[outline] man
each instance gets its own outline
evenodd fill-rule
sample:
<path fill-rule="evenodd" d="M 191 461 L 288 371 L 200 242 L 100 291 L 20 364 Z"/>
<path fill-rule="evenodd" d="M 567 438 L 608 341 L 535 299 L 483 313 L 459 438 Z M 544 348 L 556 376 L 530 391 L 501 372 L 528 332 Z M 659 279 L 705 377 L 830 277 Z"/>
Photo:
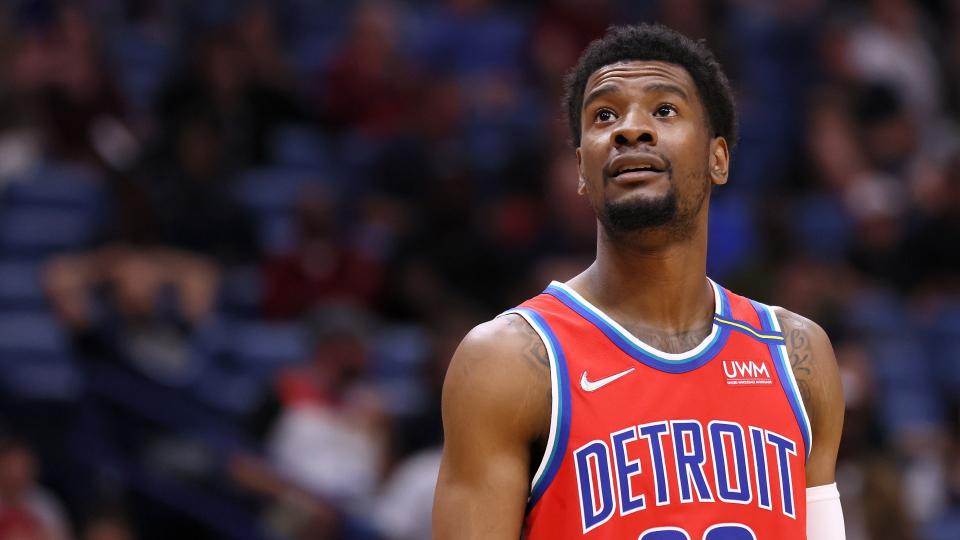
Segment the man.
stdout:
<path fill-rule="evenodd" d="M 824 331 L 811 321 L 781 308 L 772 308 L 728 292 L 706 277 L 707 213 L 711 187 L 726 183 L 737 120 L 729 84 L 713 55 L 705 46 L 661 26 L 616 27 L 586 50 L 568 81 L 567 106 L 579 167 L 578 193 L 586 196 L 599 218 L 596 262 L 567 283 L 553 283 L 542 294 L 469 332 L 455 354 L 447 375 L 443 398 L 445 444 L 434 509 L 434 531 L 437 538 L 550 539 L 579 537 L 653 540 L 843 539 L 845 532 L 833 475 L 842 424 L 843 402 L 834 352 Z"/>

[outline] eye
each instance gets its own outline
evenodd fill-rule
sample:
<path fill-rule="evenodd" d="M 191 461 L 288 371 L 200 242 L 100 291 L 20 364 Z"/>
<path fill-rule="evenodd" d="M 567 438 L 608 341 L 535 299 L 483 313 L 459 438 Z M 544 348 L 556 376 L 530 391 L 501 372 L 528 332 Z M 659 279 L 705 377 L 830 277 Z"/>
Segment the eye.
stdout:
<path fill-rule="evenodd" d="M 611 121 L 615 119 L 615 116 L 613 112 L 607 109 L 601 109 L 596 112 L 594 117 L 594 121 L 605 122 Z"/>
<path fill-rule="evenodd" d="M 656 109 L 653 116 L 660 117 L 668 117 L 677 116 L 678 112 L 677 108 L 673 105 L 669 104 L 660 104 Z"/>

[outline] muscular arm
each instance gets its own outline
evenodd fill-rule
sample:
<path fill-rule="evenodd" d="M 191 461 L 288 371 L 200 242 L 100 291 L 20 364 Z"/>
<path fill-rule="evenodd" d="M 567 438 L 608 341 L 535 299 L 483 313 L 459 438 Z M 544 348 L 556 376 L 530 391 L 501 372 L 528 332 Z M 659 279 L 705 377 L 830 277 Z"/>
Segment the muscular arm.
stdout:
<path fill-rule="evenodd" d="M 806 318 L 781 308 L 776 308 L 776 313 L 786 340 L 786 346 L 793 372 L 805 407 L 811 423 L 812 435 L 812 447 L 806 467 L 806 482 L 808 487 L 832 484 L 834 480 L 836 461 L 842 428 L 845 407 L 836 359 L 829 338 L 820 326 Z"/>
<path fill-rule="evenodd" d="M 494 539 L 515 540 L 519 537 L 530 485 L 530 446 L 547 434 L 550 415 L 550 374 L 546 350 L 538 335 L 523 319 L 516 315 L 508 315 L 478 326 L 467 335 L 454 355 L 445 380 L 442 402 L 444 433 L 444 447 L 433 512 L 433 535 L 439 539 Z"/>

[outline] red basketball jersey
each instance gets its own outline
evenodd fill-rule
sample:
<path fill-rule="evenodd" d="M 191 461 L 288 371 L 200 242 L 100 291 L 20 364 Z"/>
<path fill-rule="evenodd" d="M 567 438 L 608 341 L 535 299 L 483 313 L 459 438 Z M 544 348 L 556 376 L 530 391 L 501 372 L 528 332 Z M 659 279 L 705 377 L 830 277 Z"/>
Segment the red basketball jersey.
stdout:
<path fill-rule="evenodd" d="M 711 334 L 695 348 L 683 354 L 666 353 L 646 345 L 566 285 L 554 282 L 540 295 L 507 312 L 523 316 L 544 341 L 551 362 L 552 404 L 551 430 L 545 454 L 534 476 L 524 527 L 524 537 L 533 540 L 552 540 L 578 537 L 641 540 L 784 540 L 805 538 L 805 462 L 810 446 L 810 428 L 791 369 L 777 319 L 769 307 L 731 293 L 711 281 L 715 294 L 715 313 Z"/>

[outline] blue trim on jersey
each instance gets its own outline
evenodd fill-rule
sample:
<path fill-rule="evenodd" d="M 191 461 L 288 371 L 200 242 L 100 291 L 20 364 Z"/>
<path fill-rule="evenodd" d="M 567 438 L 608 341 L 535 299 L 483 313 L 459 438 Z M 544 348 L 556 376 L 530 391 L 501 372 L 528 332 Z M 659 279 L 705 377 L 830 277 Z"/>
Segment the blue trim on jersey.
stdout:
<path fill-rule="evenodd" d="M 673 360 L 659 356 L 639 347 L 620 331 L 602 318 L 597 315 L 588 307 L 559 287 L 550 284 L 544 292 L 556 298 L 562 303 L 598 328 L 609 340 L 625 353 L 640 362 L 649 367 L 670 373 L 678 374 L 692 371 L 708 363 L 725 346 L 731 330 L 731 325 L 720 325 L 710 344 L 697 354 L 680 360 Z M 729 301 L 723 288 L 717 285 L 721 305 L 720 314 L 724 317 L 730 317 Z"/>
<path fill-rule="evenodd" d="M 812 439 L 801 399 L 791 380 L 791 374 L 786 370 L 793 370 L 781 347 L 784 347 L 784 343 L 767 343 L 782 386 L 800 429 L 805 449 L 805 461 L 810 457 Z M 760 318 L 762 327 L 765 332 L 771 333 L 776 332 L 771 317 L 774 316 L 771 309 L 767 306 L 752 300 L 750 301 Z"/>
<path fill-rule="evenodd" d="M 544 472 L 536 484 L 532 487 L 527 507 L 528 512 L 533 508 L 545 492 L 558 472 L 565 453 L 569 437 L 571 418 L 571 403 L 569 375 L 563 350 L 553 330 L 542 316 L 536 311 L 530 308 L 520 307 L 514 309 L 528 315 L 548 341 L 545 345 L 551 348 L 556 362 L 556 369 L 559 388 L 560 405 L 558 408 L 557 431 L 552 448 L 548 449 L 549 455 Z"/>

